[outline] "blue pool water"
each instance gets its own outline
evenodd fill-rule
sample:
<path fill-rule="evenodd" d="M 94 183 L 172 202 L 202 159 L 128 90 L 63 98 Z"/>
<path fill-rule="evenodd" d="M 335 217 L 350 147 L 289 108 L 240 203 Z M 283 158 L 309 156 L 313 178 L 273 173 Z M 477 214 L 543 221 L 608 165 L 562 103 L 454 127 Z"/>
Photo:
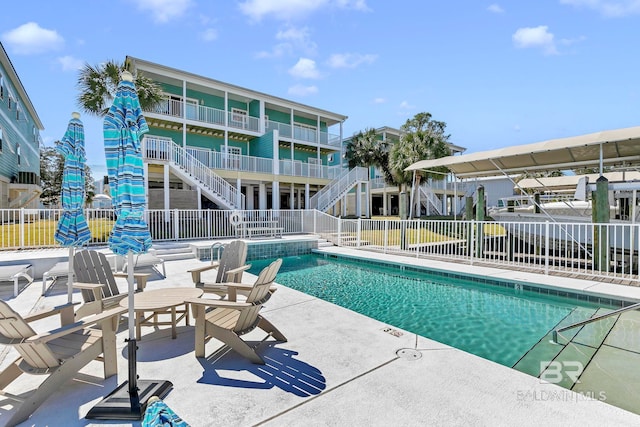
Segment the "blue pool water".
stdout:
<path fill-rule="evenodd" d="M 344 259 L 327 258 L 317 255 L 305 255 L 285 258 L 276 279 L 278 283 L 336 304 L 402 329 L 424 336 L 507 366 L 512 366 L 533 346 L 562 320 L 574 311 L 583 311 L 586 319 L 593 311 L 593 304 L 564 297 L 549 296 L 526 290 L 517 292 L 510 288 L 466 280 L 447 278 L 416 271 L 401 271 L 397 268 L 381 265 L 355 263 Z M 250 272 L 258 274 L 271 260 L 253 260 Z"/>

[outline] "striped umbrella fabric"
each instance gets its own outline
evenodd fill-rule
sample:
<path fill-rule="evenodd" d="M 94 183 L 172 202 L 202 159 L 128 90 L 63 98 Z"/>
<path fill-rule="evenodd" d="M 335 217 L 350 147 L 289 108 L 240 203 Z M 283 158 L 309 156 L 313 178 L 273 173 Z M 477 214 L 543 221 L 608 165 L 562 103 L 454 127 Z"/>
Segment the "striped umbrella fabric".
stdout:
<path fill-rule="evenodd" d="M 104 120 L 103 127 L 106 163 L 112 200 L 117 219 L 109 238 L 109 247 L 117 255 L 126 255 L 130 252 L 141 253 L 147 252 L 151 246 L 152 240 L 144 215 L 146 202 L 143 161 L 141 150 L 141 136 L 149 130 L 142 112 L 133 81 L 124 79 L 119 82 L 114 100 Z"/>
<path fill-rule="evenodd" d="M 150 397 L 142 422 L 142 427 L 189 427 L 189 424 L 186 422 L 161 400 L 155 397 Z"/>
<path fill-rule="evenodd" d="M 70 247 L 80 246 L 91 239 L 91 234 L 83 210 L 83 206 L 85 195 L 85 165 L 86 161 L 84 145 L 84 131 L 83 124 L 79 119 L 79 114 L 74 113 L 63 138 L 56 146 L 56 150 L 65 157 L 62 186 L 62 205 L 63 211 L 58 223 L 54 238 L 60 245 Z"/>

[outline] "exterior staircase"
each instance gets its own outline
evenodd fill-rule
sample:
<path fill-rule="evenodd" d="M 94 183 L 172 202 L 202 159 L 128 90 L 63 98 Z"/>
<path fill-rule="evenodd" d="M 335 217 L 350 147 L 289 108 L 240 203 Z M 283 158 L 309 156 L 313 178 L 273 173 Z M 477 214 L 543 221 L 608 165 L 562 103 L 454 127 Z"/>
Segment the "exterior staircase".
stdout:
<path fill-rule="evenodd" d="M 357 167 L 343 173 L 310 198 L 309 205 L 309 209 L 316 209 L 319 211 L 324 212 L 332 207 L 352 189 L 359 183 L 368 181 L 369 172 L 367 168 Z"/>
<path fill-rule="evenodd" d="M 425 207 L 428 215 L 443 215 L 442 210 L 442 202 L 434 192 L 428 184 L 423 184 L 419 186 L 421 204 Z"/>
<path fill-rule="evenodd" d="M 194 186 L 199 187 L 202 193 L 208 198 L 222 208 L 232 210 L 243 209 L 245 205 L 244 196 L 236 188 L 214 172 L 186 150 L 178 145 L 169 138 L 145 135 L 141 143 L 145 161 L 150 161 L 168 164 L 175 175 Z"/>

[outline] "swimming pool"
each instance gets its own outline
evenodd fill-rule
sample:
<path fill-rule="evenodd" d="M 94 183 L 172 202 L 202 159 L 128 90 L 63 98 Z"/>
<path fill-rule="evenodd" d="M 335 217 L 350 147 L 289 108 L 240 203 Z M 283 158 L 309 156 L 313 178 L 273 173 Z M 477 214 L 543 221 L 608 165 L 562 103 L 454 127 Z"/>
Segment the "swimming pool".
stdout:
<path fill-rule="evenodd" d="M 344 307 L 394 326 L 446 344 L 507 366 L 512 366 L 550 331 L 566 318 L 586 319 L 593 314 L 595 307 L 614 307 L 560 296 L 542 295 L 532 290 L 482 283 L 477 280 L 437 276 L 415 269 L 400 270 L 396 267 L 370 263 L 366 265 L 339 258 L 327 258 L 314 254 L 283 258 L 283 264 L 276 280 L 281 284 Z M 257 274 L 271 260 L 252 260 L 250 272 Z"/>

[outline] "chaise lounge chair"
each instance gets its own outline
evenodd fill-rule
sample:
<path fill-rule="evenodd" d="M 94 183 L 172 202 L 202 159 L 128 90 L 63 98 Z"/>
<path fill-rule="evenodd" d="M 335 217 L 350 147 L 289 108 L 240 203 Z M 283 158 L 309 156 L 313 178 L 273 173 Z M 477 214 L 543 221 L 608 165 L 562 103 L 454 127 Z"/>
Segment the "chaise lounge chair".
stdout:
<path fill-rule="evenodd" d="M 227 289 L 225 285 L 219 285 L 222 283 L 241 283 L 243 272 L 249 269 L 252 266 L 246 264 L 247 252 L 247 244 L 241 240 L 235 240 L 223 246 L 222 255 L 218 261 L 214 261 L 212 256 L 212 261 L 210 265 L 189 270 L 192 276 L 192 279 L 196 287 L 202 287 L 205 293 L 214 293 L 220 296 L 226 295 Z M 217 269 L 217 273 L 215 282 L 203 282 L 202 277 L 202 273 L 212 269 Z"/>
<path fill-rule="evenodd" d="M 113 273 L 110 265 L 106 257 L 103 253 L 92 250 L 84 250 L 76 253 L 74 257 L 74 271 L 77 282 L 74 282 L 73 287 L 81 290 L 84 302 L 76 311 L 76 318 L 81 318 L 88 315 L 99 313 L 109 308 L 117 306 L 121 300 L 127 296 L 127 293 L 120 293 L 115 280 L 116 277 L 127 277 L 127 273 Z M 134 273 L 134 279 L 136 280 L 138 291 L 142 291 L 146 285 L 149 274 L 144 274 Z"/>
<path fill-rule="evenodd" d="M 205 357 L 205 342 L 210 338 L 218 339 L 240 354 L 256 364 L 265 364 L 264 360 L 257 354 L 255 350 L 239 337 L 258 327 L 279 341 L 287 342 L 286 338 L 279 330 L 258 313 L 262 306 L 272 295 L 270 288 L 283 260 L 278 259 L 263 269 L 253 285 L 228 284 L 230 301 L 207 299 L 189 299 L 196 320 L 195 339 L 195 357 Z M 235 292 L 239 290 L 248 291 L 247 300 L 240 302 L 234 300 Z M 208 308 L 214 308 L 208 312 Z"/>
<path fill-rule="evenodd" d="M 3 418 L 8 415 L 8 419 L 2 420 L 8 425 L 13 426 L 25 420 L 50 396 L 55 393 L 82 368 L 94 359 L 104 362 L 104 378 L 117 374 L 116 343 L 115 332 L 119 316 L 127 309 L 117 308 L 74 323 L 65 324 L 73 318 L 73 305 L 69 304 L 23 317 L 12 309 L 6 302 L 0 300 L 0 343 L 14 346 L 20 356 L 0 373 L 0 395 L 17 402 L 13 414 L 9 413 L 2 409 Z M 5 389 L 24 373 L 49 376 L 27 396 L 8 393 Z M 60 313 L 62 327 L 40 334 L 36 333 L 28 323 Z M 99 325 L 101 329 L 92 329 L 92 325 Z"/>
<path fill-rule="evenodd" d="M 26 279 L 28 283 L 26 284 L 31 284 L 33 281 L 33 268 L 31 264 L 20 264 L 18 265 L 12 265 L 0 266 L 0 282 L 7 281 L 13 281 L 14 289 L 13 296 L 17 298 L 19 291 L 19 280 L 21 277 Z"/>

